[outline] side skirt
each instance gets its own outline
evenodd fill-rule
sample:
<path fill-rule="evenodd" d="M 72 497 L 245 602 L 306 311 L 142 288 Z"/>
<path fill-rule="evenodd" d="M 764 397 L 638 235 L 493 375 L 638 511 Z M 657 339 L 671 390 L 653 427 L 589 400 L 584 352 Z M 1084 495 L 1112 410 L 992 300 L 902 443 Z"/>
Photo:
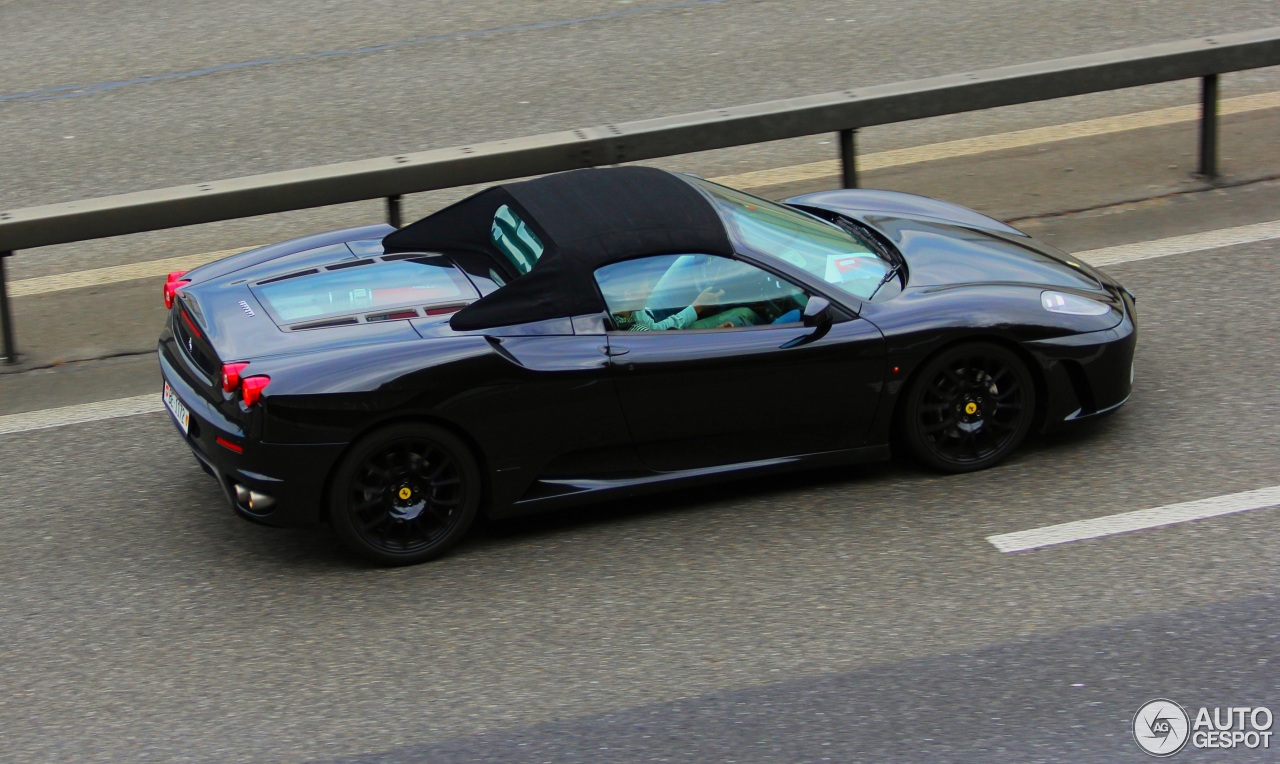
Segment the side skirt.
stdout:
<path fill-rule="evenodd" d="M 507 507 L 490 511 L 493 518 L 506 518 L 609 499 L 625 498 L 674 489 L 762 475 L 839 465 L 883 461 L 890 458 L 890 448 L 886 444 L 860 448 L 669 472 L 658 472 L 615 478 L 561 478 L 536 481 L 522 499 Z"/>

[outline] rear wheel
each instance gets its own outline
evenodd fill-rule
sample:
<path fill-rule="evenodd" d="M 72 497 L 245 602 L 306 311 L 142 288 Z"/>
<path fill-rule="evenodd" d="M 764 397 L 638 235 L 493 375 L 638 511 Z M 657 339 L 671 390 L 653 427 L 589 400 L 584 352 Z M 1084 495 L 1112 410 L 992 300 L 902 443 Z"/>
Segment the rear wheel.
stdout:
<path fill-rule="evenodd" d="M 360 440 L 339 463 L 330 495 L 330 520 L 338 536 L 357 554 L 383 565 L 410 565 L 439 557 L 463 536 L 476 515 L 480 497 L 479 469 L 465 444 L 444 429 L 425 424 L 402 424 L 381 429 Z"/>
<path fill-rule="evenodd" d="M 992 466 L 1005 458 L 1025 437 L 1031 426 L 1035 409 L 1035 389 L 1030 373 L 1013 351 L 991 343 L 969 343 L 945 350 L 924 365 L 909 391 L 902 423 L 907 443 L 918 459 L 935 469 L 953 473 L 974 471 Z"/>

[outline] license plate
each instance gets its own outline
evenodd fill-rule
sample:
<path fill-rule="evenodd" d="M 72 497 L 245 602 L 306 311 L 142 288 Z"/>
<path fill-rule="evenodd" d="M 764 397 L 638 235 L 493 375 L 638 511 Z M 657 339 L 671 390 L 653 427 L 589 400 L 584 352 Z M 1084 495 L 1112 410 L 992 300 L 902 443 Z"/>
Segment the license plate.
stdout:
<path fill-rule="evenodd" d="M 166 406 L 172 414 L 185 436 L 189 432 L 190 415 L 189 411 L 172 389 L 167 381 L 164 382 L 163 399 Z"/>

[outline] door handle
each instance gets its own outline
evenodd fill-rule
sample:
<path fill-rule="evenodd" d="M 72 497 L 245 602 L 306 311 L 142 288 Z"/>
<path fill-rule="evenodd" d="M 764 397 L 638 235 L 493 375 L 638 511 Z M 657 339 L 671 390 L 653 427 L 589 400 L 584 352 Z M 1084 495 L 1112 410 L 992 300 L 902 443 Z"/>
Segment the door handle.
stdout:
<path fill-rule="evenodd" d="M 606 355 L 611 357 L 624 355 L 630 352 L 628 348 L 609 346 L 604 351 Z"/>

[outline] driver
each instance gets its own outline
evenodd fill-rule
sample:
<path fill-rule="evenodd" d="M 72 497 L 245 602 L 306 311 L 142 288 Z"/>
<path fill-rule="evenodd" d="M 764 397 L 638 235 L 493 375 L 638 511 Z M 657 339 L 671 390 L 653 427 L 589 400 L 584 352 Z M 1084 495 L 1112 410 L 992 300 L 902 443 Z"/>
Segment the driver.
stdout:
<path fill-rule="evenodd" d="M 690 329 L 727 328 L 760 324 L 760 317 L 751 308 L 741 307 L 714 313 L 725 290 L 708 287 L 701 292 L 690 305 L 678 312 L 658 322 L 648 307 L 611 313 L 615 328 L 625 331 L 657 331 L 671 329 Z M 642 304 L 643 299 L 633 292 L 626 297 L 629 304 Z"/>

